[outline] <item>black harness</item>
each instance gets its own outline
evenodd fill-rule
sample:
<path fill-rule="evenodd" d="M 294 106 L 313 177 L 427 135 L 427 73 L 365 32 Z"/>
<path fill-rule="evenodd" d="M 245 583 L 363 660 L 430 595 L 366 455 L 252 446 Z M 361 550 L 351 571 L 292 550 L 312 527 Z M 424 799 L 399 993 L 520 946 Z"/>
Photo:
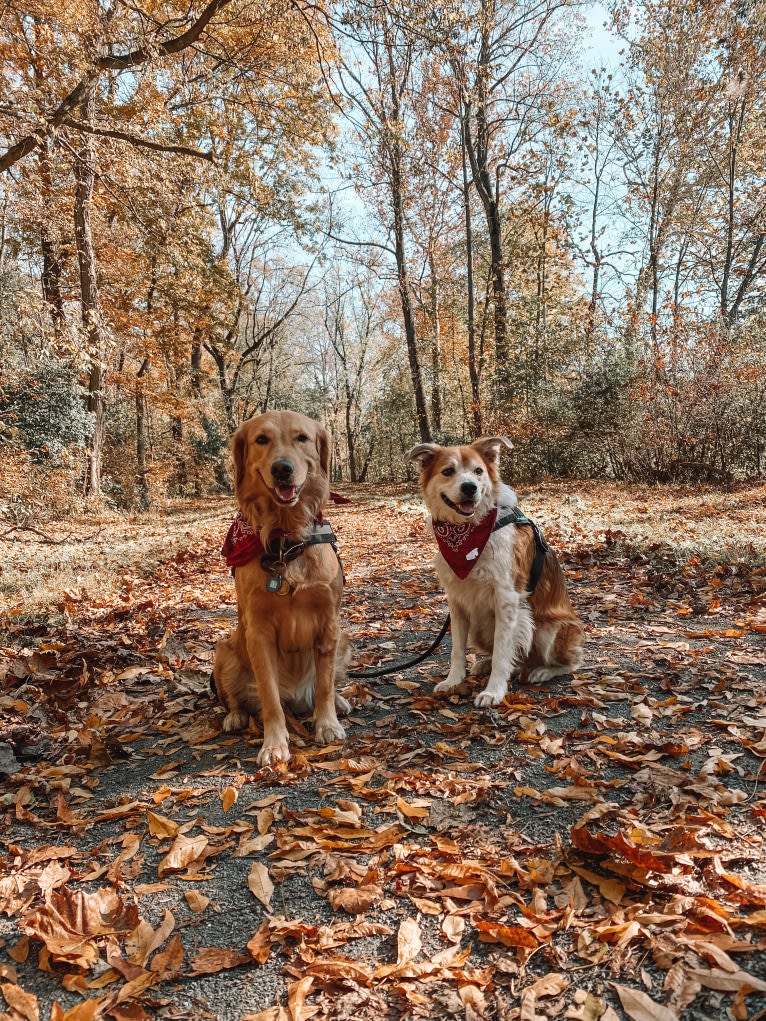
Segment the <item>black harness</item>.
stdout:
<path fill-rule="evenodd" d="M 322 523 L 314 522 L 312 532 L 303 539 L 295 539 L 289 536 L 281 536 L 271 540 L 266 547 L 260 559 L 261 568 L 268 573 L 276 569 L 278 565 L 283 567 L 303 554 L 308 546 L 326 543 L 330 543 L 337 552 L 336 544 L 337 539 L 330 524 L 326 522 Z"/>
<path fill-rule="evenodd" d="M 273 594 L 290 595 L 294 589 L 284 577 L 284 572 L 288 564 L 302 555 L 309 546 L 328 543 L 332 545 L 342 573 L 342 566 L 337 549 L 337 539 L 329 523 L 314 522 L 311 533 L 303 539 L 295 539 L 288 536 L 280 536 L 270 541 L 260 559 L 261 567 L 268 576 L 266 590 Z"/>
<path fill-rule="evenodd" d="M 527 592 L 531 595 L 535 590 L 543 571 L 546 555 L 549 548 L 538 525 L 530 519 L 517 507 L 506 507 L 500 506 L 498 510 L 497 517 L 493 532 L 512 524 L 520 527 L 527 526 L 532 528 L 535 540 L 535 555 L 527 584 Z"/>

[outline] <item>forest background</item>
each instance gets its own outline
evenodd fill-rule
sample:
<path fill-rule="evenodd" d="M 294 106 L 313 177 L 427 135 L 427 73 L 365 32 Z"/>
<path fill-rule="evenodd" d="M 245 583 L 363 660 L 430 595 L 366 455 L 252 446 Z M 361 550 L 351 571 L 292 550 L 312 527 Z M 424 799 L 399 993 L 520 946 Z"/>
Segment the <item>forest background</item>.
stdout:
<path fill-rule="evenodd" d="M 3 461 L 0 506 L 8 517 L 44 510 L 63 514 L 95 498 L 122 509 L 228 489 L 228 437 L 242 420 L 269 407 L 293 407 L 325 422 L 333 436 L 335 480 L 367 482 L 405 478 L 404 451 L 417 440 L 456 441 L 499 431 L 514 439 L 514 478 L 575 475 L 641 481 L 758 479 L 764 469 L 766 352 L 763 303 L 766 262 L 766 16 L 755 0 L 647 0 L 601 7 L 558 0 L 360 0 L 323 4 L 261 0 L 99 0 L 6 2 L 0 14 L 0 439 Z M 602 20 L 616 46 L 608 69 L 589 45 Z"/>

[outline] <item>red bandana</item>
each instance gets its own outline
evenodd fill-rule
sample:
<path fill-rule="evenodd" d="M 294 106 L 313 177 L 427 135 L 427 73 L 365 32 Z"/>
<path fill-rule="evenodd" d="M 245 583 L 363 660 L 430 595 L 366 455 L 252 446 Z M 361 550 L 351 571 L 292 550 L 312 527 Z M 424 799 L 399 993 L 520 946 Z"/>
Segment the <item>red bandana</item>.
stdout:
<path fill-rule="evenodd" d="M 221 553 L 229 567 L 240 567 L 263 555 L 265 550 L 259 536 L 255 533 L 242 513 L 238 512 L 229 529 Z M 329 497 L 333 503 L 341 504 L 352 503 L 349 499 L 332 492 Z M 269 536 L 269 543 L 275 539 L 281 538 L 287 534 L 281 528 L 271 532 Z M 319 524 L 323 523 L 321 512 L 314 520 Z"/>
<path fill-rule="evenodd" d="M 457 524 L 443 521 L 433 521 L 432 526 L 440 552 L 454 573 L 463 579 L 468 576 L 481 555 L 495 526 L 497 511 L 496 506 L 478 523 L 465 522 Z"/>
<path fill-rule="evenodd" d="M 230 567 L 241 567 L 265 552 L 263 545 L 259 537 L 253 530 L 242 513 L 238 512 L 228 531 L 221 553 Z M 280 530 L 269 538 L 285 534 Z"/>

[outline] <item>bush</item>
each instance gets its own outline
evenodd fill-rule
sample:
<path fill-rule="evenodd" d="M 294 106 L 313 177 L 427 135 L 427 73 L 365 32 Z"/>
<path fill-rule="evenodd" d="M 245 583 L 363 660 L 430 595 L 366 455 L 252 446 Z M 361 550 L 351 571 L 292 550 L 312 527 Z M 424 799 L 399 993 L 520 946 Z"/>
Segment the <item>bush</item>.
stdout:
<path fill-rule="evenodd" d="M 86 391 L 79 383 L 74 368 L 66 363 L 48 360 L 17 376 L 0 380 L 0 412 L 4 438 L 21 440 L 35 462 L 56 466 L 64 465 L 69 459 L 63 455 L 72 448 L 83 448 L 93 426 L 93 416 L 86 408 Z"/>

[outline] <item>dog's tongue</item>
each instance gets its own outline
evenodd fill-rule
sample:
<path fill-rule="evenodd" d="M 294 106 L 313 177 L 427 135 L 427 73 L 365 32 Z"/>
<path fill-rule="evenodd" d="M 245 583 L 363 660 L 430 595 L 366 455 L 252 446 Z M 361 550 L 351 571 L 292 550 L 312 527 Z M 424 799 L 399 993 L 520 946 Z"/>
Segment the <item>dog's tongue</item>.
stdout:
<path fill-rule="evenodd" d="M 277 490 L 280 499 L 286 502 L 293 500 L 297 494 L 297 486 L 279 486 Z"/>
<path fill-rule="evenodd" d="M 457 505 L 461 513 L 466 514 L 470 514 L 474 512 L 475 506 L 474 502 L 470 501 L 465 501 Z"/>

